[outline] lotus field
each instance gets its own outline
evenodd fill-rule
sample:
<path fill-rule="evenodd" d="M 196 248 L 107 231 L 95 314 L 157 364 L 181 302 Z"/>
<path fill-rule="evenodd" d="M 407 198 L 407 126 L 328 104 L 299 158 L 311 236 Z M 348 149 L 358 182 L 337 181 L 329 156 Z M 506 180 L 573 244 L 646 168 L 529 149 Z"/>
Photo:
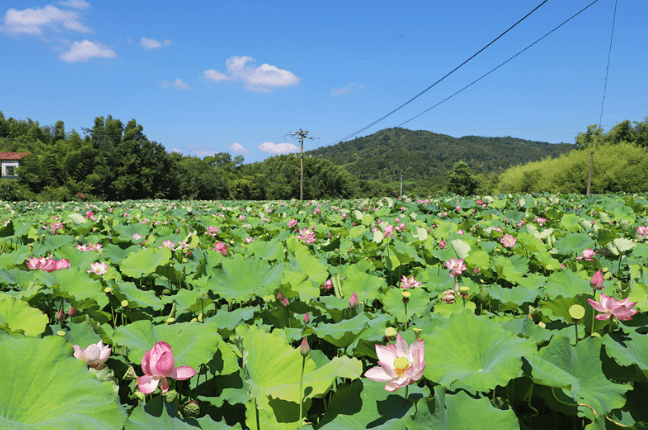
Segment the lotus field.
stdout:
<path fill-rule="evenodd" d="M 385 199 L 299 202 L 198 202 L 144 201 L 116 203 L 0 203 L 0 429 L 366 429 L 643 429 L 648 428 L 648 195 L 540 195 Z"/>

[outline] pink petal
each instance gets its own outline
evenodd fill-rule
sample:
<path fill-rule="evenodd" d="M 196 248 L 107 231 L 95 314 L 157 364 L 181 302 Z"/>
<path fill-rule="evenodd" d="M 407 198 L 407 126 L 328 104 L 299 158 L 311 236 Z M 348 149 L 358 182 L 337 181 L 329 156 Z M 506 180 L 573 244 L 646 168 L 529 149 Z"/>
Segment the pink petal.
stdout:
<path fill-rule="evenodd" d="M 168 381 L 166 377 L 163 377 L 160 379 L 162 392 L 164 394 L 168 391 L 169 387 Z"/>
<path fill-rule="evenodd" d="M 166 351 L 160 355 L 157 361 L 152 361 L 151 365 L 151 369 L 154 375 L 165 376 L 169 376 L 174 369 L 175 364 L 173 354 Z"/>
<path fill-rule="evenodd" d="M 393 392 L 398 390 L 408 384 L 398 384 L 395 382 L 390 382 L 386 384 L 385 389 L 388 391 Z"/>
<path fill-rule="evenodd" d="M 376 345 L 376 353 L 380 362 L 392 363 L 397 357 L 395 345 L 391 344 L 387 346 Z"/>
<path fill-rule="evenodd" d="M 595 318 L 599 320 L 607 320 L 609 319 L 611 315 L 607 313 L 603 313 L 596 315 L 596 317 Z"/>
<path fill-rule="evenodd" d="M 173 370 L 169 376 L 170 377 L 177 380 L 185 380 L 190 378 L 194 376 L 196 372 L 192 367 L 188 366 L 179 366 Z"/>
<path fill-rule="evenodd" d="M 77 345 L 73 345 L 74 351 L 74 357 L 76 358 L 80 358 L 80 355 L 83 350 Z"/>
<path fill-rule="evenodd" d="M 396 372 L 393 366 L 393 362 L 386 363 L 381 361 L 378 361 L 379 366 L 384 370 L 387 375 L 390 375 L 391 378 L 396 378 L 397 376 Z"/>
<path fill-rule="evenodd" d="M 396 345 L 397 355 L 400 357 L 407 357 L 410 355 L 409 352 L 409 347 L 407 343 L 404 339 L 400 334 L 397 334 L 396 339 Z"/>
<path fill-rule="evenodd" d="M 151 350 L 147 350 L 142 360 L 141 366 L 143 371 L 145 375 L 147 375 L 151 376 L 152 374 L 150 368 L 150 360 Z"/>
<path fill-rule="evenodd" d="M 594 309 L 600 312 L 606 312 L 606 309 L 597 302 L 593 300 L 588 298 L 587 300 Z"/>
<path fill-rule="evenodd" d="M 145 394 L 153 393 L 159 384 L 159 380 L 152 377 L 153 376 L 146 375 L 138 378 L 138 387 L 141 392 Z"/>
<path fill-rule="evenodd" d="M 365 372 L 365 377 L 372 380 L 380 382 L 387 382 L 392 380 L 392 377 L 388 375 L 382 367 L 373 367 Z"/>

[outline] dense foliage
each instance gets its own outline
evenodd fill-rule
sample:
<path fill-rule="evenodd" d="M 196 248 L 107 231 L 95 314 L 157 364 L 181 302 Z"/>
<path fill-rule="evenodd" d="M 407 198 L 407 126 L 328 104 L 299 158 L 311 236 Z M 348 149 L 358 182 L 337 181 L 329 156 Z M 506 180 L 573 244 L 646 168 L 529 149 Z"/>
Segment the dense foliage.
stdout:
<path fill-rule="evenodd" d="M 553 158 L 571 151 L 575 146 L 569 143 L 553 144 L 531 141 L 509 137 L 490 137 L 468 136 L 457 138 L 422 130 L 414 131 L 401 128 L 392 128 L 382 130 L 371 135 L 310 151 L 309 154 L 331 160 L 334 164 L 345 167 L 348 171 L 362 179 L 377 180 L 387 183 L 398 182 L 403 175 L 404 181 L 422 180 L 427 182 L 429 189 L 441 189 L 445 184 L 446 175 L 458 161 L 465 161 L 474 173 L 485 176 L 491 173 L 498 173 L 511 166 L 543 159 L 549 157 Z"/>
<path fill-rule="evenodd" d="M 22 203 L 0 205 L 0 369 L 0 427 L 10 429 L 57 428 L 130 429 L 344 429 L 387 428 L 417 430 L 472 429 L 644 429 L 648 424 L 646 397 L 648 393 L 648 195 L 556 196 L 547 194 L 469 198 L 351 200 L 296 202 L 211 202 L 135 201 L 95 205 Z"/>
<path fill-rule="evenodd" d="M 648 191 L 648 116 L 645 121 L 640 123 L 636 122 L 634 126 L 627 120 L 618 124 L 607 133 L 593 125 L 589 126 L 587 132 L 581 133 L 576 137 L 578 151 L 573 151 L 556 159 L 548 159 L 513 167 L 503 173 L 485 188 L 490 192 L 521 192 L 586 193 L 591 152 L 594 152 L 593 162 L 591 192 L 597 194 L 622 191 L 633 193 Z"/>

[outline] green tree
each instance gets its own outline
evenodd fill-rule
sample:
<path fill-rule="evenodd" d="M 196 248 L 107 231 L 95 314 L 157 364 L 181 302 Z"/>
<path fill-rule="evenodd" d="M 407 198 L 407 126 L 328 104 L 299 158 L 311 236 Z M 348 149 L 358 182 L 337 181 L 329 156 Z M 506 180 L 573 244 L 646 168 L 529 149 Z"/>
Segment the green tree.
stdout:
<path fill-rule="evenodd" d="M 463 161 L 459 161 L 454 164 L 454 168 L 446 175 L 446 182 L 448 191 L 462 196 L 473 195 L 480 185 L 478 180 L 473 176 L 470 168 L 467 163 Z"/>

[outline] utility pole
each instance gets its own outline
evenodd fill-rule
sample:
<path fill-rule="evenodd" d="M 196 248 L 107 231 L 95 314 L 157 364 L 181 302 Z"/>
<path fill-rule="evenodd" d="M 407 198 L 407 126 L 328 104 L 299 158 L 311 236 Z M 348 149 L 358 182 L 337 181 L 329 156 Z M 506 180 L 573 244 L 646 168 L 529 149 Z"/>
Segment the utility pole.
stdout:
<path fill-rule="evenodd" d="M 589 169 L 588 180 L 587 187 L 586 196 L 589 196 L 590 194 L 591 180 L 592 176 L 593 160 L 594 154 L 594 150 L 592 150 L 591 153 Z"/>
<path fill-rule="evenodd" d="M 301 169 L 300 190 L 300 201 L 304 200 L 303 199 L 303 154 L 303 142 L 304 138 L 313 140 L 315 138 L 307 136 L 309 132 L 299 129 L 300 130 L 293 132 L 289 134 L 294 137 L 299 136 L 301 149 Z"/>

